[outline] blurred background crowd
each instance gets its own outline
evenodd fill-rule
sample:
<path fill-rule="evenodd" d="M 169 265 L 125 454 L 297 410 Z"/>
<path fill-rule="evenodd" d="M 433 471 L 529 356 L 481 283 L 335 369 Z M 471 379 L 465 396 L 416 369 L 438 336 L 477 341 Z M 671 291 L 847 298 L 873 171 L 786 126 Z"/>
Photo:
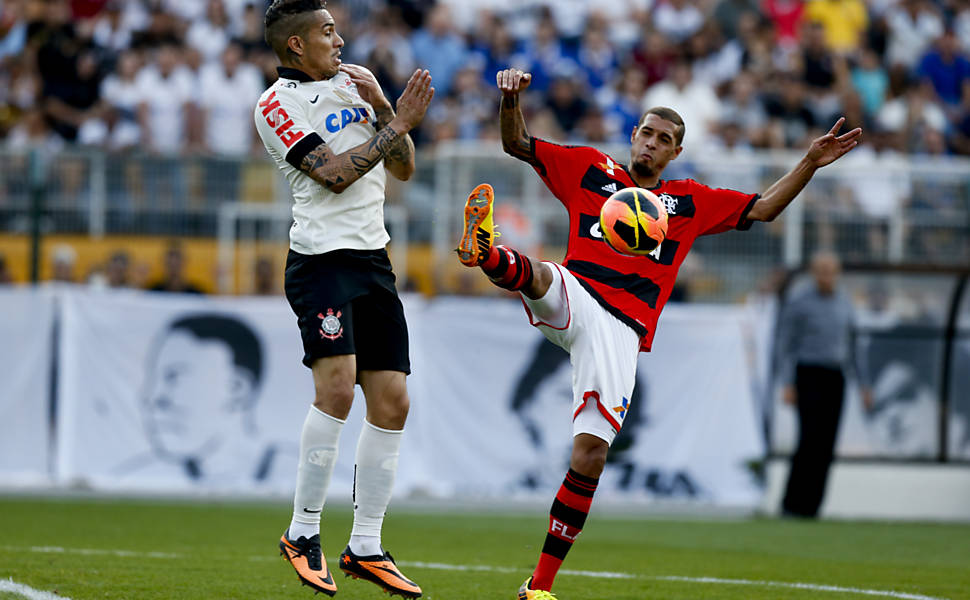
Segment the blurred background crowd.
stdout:
<path fill-rule="evenodd" d="M 727 146 L 797 148 L 844 113 L 849 127 L 863 126 L 879 150 L 927 154 L 970 154 L 970 0 L 608 0 L 575 1 L 523 0 L 366 0 L 329 3 L 345 42 L 344 61 L 366 65 L 377 74 L 389 97 L 396 98 L 414 67 L 430 68 L 438 93 L 434 109 L 418 135 L 418 144 L 496 137 L 494 72 L 512 65 L 535 74 L 528 105 L 532 128 L 552 138 L 589 142 L 623 142 L 646 106 L 662 104 L 678 108 L 688 124 L 685 146 L 689 152 L 707 152 Z M 276 79 L 276 58 L 261 40 L 265 0 L 1 0 L 0 13 L 0 137 L 6 146 L 78 144 L 161 153 L 199 152 L 236 156 L 261 152 L 253 135 L 251 108 L 259 93 Z"/>
<path fill-rule="evenodd" d="M 859 233 L 861 247 L 885 253 L 890 222 L 902 205 L 917 215 L 967 219 L 968 179 L 915 181 L 921 164 L 938 166 L 970 151 L 970 0 L 353 0 L 328 3 L 345 44 L 343 61 L 369 66 L 394 101 L 414 68 L 430 68 L 438 95 L 414 138 L 424 156 L 453 142 L 498 148 L 496 71 L 512 66 L 535 75 L 523 102 L 531 135 L 621 149 L 645 107 L 673 106 L 687 121 L 684 157 L 671 175 L 694 175 L 689 161 L 750 160 L 752 174 L 730 165 L 727 180 L 711 169 L 699 175 L 707 183 L 753 191 L 772 178 L 766 157 L 802 148 L 844 114 L 847 128 L 862 126 L 865 142 L 844 161 L 859 172 L 829 192 L 828 209 L 863 215 L 877 225 Z M 26 231 L 25 213 L 2 210 L 28 197 L 26 150 L 35 149 L 65 156 L 48 182 L 48 206 L 64 205 L 49 214 L 49 231 L 216 236 L 215 208 L 224 203 L 275 195 L 272 170 L 255 170 L 252 164 L 266 166 L 265 153 L 254 132 L 252 112 L 258 95 L 276 79 L 277 59 L 262 40 L 266 0 L 0 0 L 0 150 L 8 156 L 0 177 L 0 226 L 6 231 Z M 401 194 L 389 189 L 389 199 L 408 205 L 411 243 L 431 241 L 430 184 L 422 189 L 421 175 Z M 917 241 L 925 253 L 964 257 L 970 250 L 965 230 L 940 242 L 937 233 Z M 105 207 L 101 224 L 92 226 L 89 207 L 97 196 Z M 85 153 L 93 148 L 108 159 L 98 164 Z"/>

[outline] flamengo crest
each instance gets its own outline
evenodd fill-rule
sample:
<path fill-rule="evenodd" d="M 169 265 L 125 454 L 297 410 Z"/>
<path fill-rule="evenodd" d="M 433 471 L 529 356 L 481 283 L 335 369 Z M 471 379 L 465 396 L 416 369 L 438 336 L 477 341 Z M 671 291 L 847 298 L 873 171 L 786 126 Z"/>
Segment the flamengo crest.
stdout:
<path fill-rule="evenodd" d="M 323 338 L 335 340 L 342 336 L 343 328 L 340 320 L 341 312 L 337 311 L 335 315 L 333 309 L 327 309 L 326 316 L 322 313 L 318 313 L 318 317 L 321 321 L 320 333 Z"/>
<path fill-rule="evenodd" d="M 675 215 L 677 209 L 678 203 L 678 199 L 666 193 L 661 193 L 658 197 L 664 204 L 668 215 Z"/>

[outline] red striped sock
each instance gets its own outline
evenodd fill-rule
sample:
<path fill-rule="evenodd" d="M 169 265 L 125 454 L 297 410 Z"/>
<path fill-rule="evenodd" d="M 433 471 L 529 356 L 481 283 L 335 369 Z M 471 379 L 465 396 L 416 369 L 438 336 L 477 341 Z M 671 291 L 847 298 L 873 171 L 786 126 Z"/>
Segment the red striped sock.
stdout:
<path fill-rule="evenodd" d="M 481 266 L 485 273 L 495 285 L 513 291 L 522 289 L 530 284 L 533 278 L 533 269 L 529 257 L 509 247 L 500 245 L 491 247 L 488 256 Z"/>
<path fill-rule="evenodd" d="M 598 482 L 597 478 L 586 477 L 570 468 L 554 500 L 550 513 L 550 523 L 546 538 L 538 564 L 533 574 L 531 588 L 538 590 L 550 590 L 560 567 L 569 550 L 584 526 Z"/>

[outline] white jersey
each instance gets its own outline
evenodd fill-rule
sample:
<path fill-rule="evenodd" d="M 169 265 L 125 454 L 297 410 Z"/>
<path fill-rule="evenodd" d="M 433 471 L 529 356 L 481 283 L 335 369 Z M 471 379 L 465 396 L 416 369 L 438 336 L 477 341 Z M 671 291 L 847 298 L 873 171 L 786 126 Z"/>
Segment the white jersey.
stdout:
<path fill-rule="evenodd" d="M 288 180 L 294 200 L 293 213 L 294 221 L 290 229 L 290 249 L 305 255 L 320 254 L 339 249 L 372 250 L 383 248 L 390 239 L 384 225 L 383 208 L 386 178 L 385 170 L 378 165 L 337 195 L 296 168 L 305 156 L 323 141 L 335 155 L 368 141 L 376 134 L 376 117 L 373 107 L 362 99 L 349 76 L 342 71 L 329 80 L 313 81 L 295 69 L 279 68 L 280 78 L 262 94 L 254 112 L 256 128 L 268 152 Z"/>

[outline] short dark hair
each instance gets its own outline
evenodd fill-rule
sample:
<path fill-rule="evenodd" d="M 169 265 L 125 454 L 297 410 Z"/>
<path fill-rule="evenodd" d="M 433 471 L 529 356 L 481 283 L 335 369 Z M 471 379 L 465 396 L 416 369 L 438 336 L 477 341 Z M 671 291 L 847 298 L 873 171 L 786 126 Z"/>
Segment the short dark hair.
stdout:
<path fill-rule="evenodd" d="M 218 340 L 226 343 L 232 352 L 234 365 L 251 372 L 255 388 L 261 382 L 263 367 L 263 354 L 260 340 L 250 326 L 238 318 L 224 314 L 202 313 L 180 318 L 169 325 L 169 332 L 186 331 L 199 340 Z"/>
<path fill-rule="evenodd" d="M 658 106 L 648 109 L 642 116 L 638 125 L 639 128 L 648 115 L 653 114 L 663 119 L 674 123 L 677 127 L 675 130 L 675 139 L 677 146 L 681 145 L 683 141 L 685 132 L 685 125 L 683 119 L 677 112 L 672 109 L 667 107 Z"/>
<path fill-rule="evenodd" d="M 264 39 L 281 59 L 287 51 L 287 41 L 291 35 L 302 33 L 309 23 L 306 17 L 311 13 L 321 10 L 326 9 L 326 0 L 274 0 L 265 12 L 264 27 Z"/>

